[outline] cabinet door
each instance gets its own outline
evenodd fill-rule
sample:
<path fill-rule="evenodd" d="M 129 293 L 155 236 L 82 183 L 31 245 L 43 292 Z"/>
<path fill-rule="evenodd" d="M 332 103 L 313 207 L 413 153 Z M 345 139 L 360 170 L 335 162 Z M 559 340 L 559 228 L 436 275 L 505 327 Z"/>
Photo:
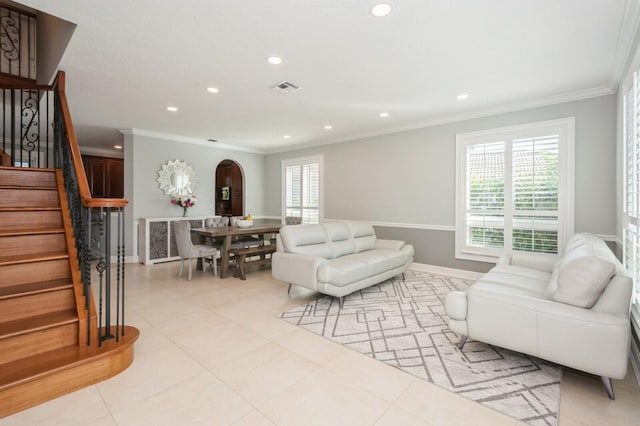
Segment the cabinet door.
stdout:
<path fill-rule="evenodd" d="M 112 198 L 122 198 L 124 195 L 124 159 L 90 156 L 83 156 L 83 161 L 89 187 L 92 197 L 99 198 L 103 197 Z"/>
<path fill-rule="evenodd" d="M 106 181 L 107 175 L 106 160 L 105 158 L 84 156 L 83 161 L 88 182 L 92 197 L 106 197 Z"/>
<path fill-rule="evenodd" d="M 109 159 L 107 163 L 107 197 L 114 198 L 120 198 L 124 197 L 124 161 L 121 159 Z"/>

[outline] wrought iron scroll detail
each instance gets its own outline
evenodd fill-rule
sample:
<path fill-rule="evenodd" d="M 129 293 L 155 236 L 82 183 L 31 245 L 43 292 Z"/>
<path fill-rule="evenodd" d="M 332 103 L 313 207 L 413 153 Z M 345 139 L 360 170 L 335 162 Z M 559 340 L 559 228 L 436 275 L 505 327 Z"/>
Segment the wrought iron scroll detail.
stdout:
<path fill-rule="evenodd" d="M 29 152 L 33 151 L 37 148 L 40 137 L 39 120 L 40 111 L 39 110 L 39 92 L 35 90 L 22 90 L 23 100 L 21 110 L 21 126 L 22 130 L 21 139 L 21 146 L 22 150 Z"/>
<path fill-rule="evenodd" d="M 11 16 L 2 16 L 0 19 L 0 50 L 5 58 L 10 61 L 16 61 L 20 59 L 19 42 L 19 30 L 15 19 Z"/>

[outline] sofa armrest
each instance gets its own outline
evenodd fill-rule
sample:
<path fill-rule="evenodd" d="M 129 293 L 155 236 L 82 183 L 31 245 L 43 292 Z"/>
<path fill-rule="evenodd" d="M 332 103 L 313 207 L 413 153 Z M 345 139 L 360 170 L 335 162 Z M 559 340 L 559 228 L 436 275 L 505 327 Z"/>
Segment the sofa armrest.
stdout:
<path fill-rule="evenodd" d="M 293 253 L 279 252 L 272 253 L 272 276 L 276 279 L 300 286 L 310 289 L 315 290 L 317 281 L 317 270 L 319 266 L 327 262 L 324 258 Z"/>
<path fill-rule="evenodd" d="M 554 266 L 560 258 L 558 255 L 550 255 L 526 253 L 515 253 L 511 255 L 500 257 L 498 264 L 507 264 L 517 266 L 519 266 L 546 272 L 552 272 Z"/>
<path fill-rule="evenodd" d="M 405 246 L 405 242 L 404 241 L 396 240 L 376 239 L 376 244 L 375 248 L 378 249 L 387 249 L 400 250 Z"/>
<path fill-rule="evenodd" d="M 451 319 L 455 320 L 462 321 L 466 320 L 467 316 L 467 297 L 465 292 L 461 291 L 452 291 L 447 294 L 445 300 L 445 312 L 447 316 Z"/>

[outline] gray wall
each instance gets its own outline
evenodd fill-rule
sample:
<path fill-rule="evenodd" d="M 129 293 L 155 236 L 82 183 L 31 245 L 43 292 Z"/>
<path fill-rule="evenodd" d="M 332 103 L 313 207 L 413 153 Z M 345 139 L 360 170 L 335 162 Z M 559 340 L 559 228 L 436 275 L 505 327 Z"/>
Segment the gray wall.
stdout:
<path fill-rule="evenodd" d="M 137 251 L 137 233 L 136 224 L 138 219 L 146 217 L 176 217 L 182 215 L 182 209 L 170 203 L 170 197 L 160 190 L 157 180 L 161 166 L 171 160 L 181 160 L 191 165 L 198 177 L 198 184 L 195 191 L 198 201 L 188 212 L 189 216 L 214 215 L 215 185 L 215 173 L 218 163 L 226 158 L 235 161 L 242 167 L 244 179 L 244 200 L 245 214 L 261 217 L 265 212 L 265 155 L 219 148 L 219 147 L 139 135 L 124 131 L 125 157 L 125 196 L 130 202 L 127 212 L 126 247 L 127 256 L 135 255 Z"/>
<path fill-rule="evenodd" d="M 566 117 L 575 117 L 576 129 L 575 160 L 575 230 L 610 236 L 616 235 L 616 96 L 605 96 L 458 122 L 318 147 L 268 155 L 266 161 L 266 176 L 267 186 L 266 213 L 271 216 L 281 216 L 281 163 L 283 159 L 319 154 L 324 154 L 324 219 L 356 219 L 377 222 L 377 229 L 381 237 L 403 239 L 416 245 L 415 262 L 484 272 L 490 265 L 482 263 L 456 260 L 454 256 L 455 195 L 455 134 Z"/>

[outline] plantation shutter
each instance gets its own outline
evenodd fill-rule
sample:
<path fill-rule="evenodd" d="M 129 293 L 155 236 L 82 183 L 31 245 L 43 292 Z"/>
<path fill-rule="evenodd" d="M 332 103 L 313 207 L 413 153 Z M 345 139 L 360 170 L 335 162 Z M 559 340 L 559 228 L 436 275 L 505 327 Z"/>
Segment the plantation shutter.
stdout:
<path fill-rule="evenodd" d="M 512 235 L 512 246 L 514 250 L 549 253 L 558 253 L 558 177 L 559 155 L 559 135 L 553 135 L 549 136 L 514 140 L 512 144 L 512 172 L 513 204 Z"/>
<path fill-rule="evenodd" d="M 504 218 L 505 196 L 505 142 L 491 142 L 471 145 L 467 147 L 466 201 L 467 205 L 466 220 L 466 226 L 467 246 L 472 247 L 497 248 L 504 248 L 504 233 L 505 223 Z"/>
<path fill-rule="evenodd" d="M 637 71 L 634 75 L 633 87 L 624 96 L 623 110 L 624 126 L 624 155 L 625 167 L 624 171 L 625 185 L 624 213 L 623 217 L 624 223 L 624 249 L 623 258 L 625 266 L 631 275 L 638 291 L 637 283 L 640 282 L 640 242 L 639 229 L 640 207 L 639 203 L 640 189 L 640 128 L 640 90 Z M 638 301 L 638 292 L 634 298 Z"/>
<path fill-rule="evenodd" d="M 320 163 L 316 160 L 292 161 L 285 166 L 285 217 L 301 218 L 301 223 L 308 224 L 319 223 L 320 219 Z"/>
<path fill-rule="evenodd" d="M 457 135 L 457 155 L 459 171 L 457 176 L 456 257 L 474 260 L 495 261 L 499 256 L 517 251 L 556 254 L 560 251 L 560 236 L 567 235 L 567 229 L 572 230 L 572 201 L 570 183 L 565 183 L 561 192 L 561 176 L 567 181 L 572 169 L 570 160 L 573 150 L 573 120 L 571 118 Z"/>

